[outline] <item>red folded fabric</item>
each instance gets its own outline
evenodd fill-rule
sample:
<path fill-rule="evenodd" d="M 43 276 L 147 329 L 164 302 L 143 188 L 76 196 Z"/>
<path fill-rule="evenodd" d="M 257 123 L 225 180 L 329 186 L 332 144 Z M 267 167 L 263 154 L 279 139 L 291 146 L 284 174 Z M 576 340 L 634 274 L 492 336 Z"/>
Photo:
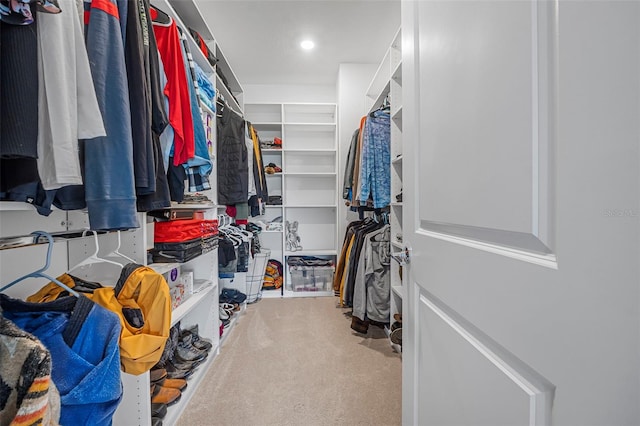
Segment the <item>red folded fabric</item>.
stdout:
<path fill-rule="evenodd" d="M 154 242 L 159 243 L 167 243 L 188 241 L 193 239 L 210 237 L 218 234 L 218 220 L 211 220 L 194 219 L 190 220 L 183 220 L 160 222 L 156 222 L 154 226 Z"/>

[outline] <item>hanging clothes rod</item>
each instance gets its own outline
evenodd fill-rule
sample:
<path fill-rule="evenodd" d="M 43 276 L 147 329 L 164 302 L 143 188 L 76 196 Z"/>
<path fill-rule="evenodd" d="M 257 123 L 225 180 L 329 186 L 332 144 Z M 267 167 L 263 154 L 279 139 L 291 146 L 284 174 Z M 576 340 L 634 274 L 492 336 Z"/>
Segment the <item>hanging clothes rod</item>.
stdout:
<path fill-rule="evenodd" d="M 243 114 L 233 109 L 225 99 L 223 95 L 218 93 L 216 95 L 216 103 L 221 106 L 228 109 L 232 112 L 239 116 L 239 117 L 244 118 Z"/>
<path fill-rule="evenodd" d="M 22 247 L 45 244 L 50 244 L 48 236 L 52 237 L 52 242 L 64 241 L 72 239 L 89 237 L 86 235 L 87 229 L 81 229 L 79 230 L 65 231 L 49 233 L 40 232 L 26 235 L 22 235 L 0 238 L 0 250 L 12 249 Z M 99 235 L 110 233 L 109 231 L 94 231 Z"/>

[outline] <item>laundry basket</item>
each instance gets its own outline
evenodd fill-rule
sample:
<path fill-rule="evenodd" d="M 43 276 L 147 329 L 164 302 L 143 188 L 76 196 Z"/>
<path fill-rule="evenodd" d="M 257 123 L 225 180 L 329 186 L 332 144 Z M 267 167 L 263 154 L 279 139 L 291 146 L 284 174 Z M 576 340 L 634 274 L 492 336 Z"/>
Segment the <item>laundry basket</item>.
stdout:
<path fill-rule="evenodd" d="M 267 249 L 262 249 L 262 251 L 255 254 L 249 265 L 246 277 L 247 299 L 247 303 L 253 303 L 257 301 L 259 297 L 263 283 L 267 263 L 271 253 L 271 251 Z"/>

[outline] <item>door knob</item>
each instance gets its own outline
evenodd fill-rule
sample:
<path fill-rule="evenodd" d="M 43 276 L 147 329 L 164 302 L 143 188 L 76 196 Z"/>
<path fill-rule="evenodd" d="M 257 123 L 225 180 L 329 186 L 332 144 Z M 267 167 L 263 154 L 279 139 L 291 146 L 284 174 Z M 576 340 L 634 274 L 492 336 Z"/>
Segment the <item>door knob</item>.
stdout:
<path fill-rule="evenodd" d="M 410 262 L 410 252 L 411 250 L 407 247 L 405 245 L 404 250 L 397 252 L 393 252 L 391 253 L 391 257 L 399 263 L 399 264 L 404 266 Z"/>

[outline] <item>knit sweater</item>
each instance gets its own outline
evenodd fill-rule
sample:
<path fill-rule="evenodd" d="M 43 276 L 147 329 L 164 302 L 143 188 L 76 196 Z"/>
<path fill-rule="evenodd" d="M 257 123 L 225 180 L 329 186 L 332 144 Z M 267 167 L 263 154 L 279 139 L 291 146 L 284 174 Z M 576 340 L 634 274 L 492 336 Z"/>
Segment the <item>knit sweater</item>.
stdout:
<path fill-rule="evenodd" d="M 37 424 L 44 425 L 57 425 L 60 414 L 60 401 L 57 389 L 51 380 L 51 354 L 36 337 L 20 329 L 12 322 L 3 317 L 0 310 L 0 425 L 10 424 L 16 426 Z"/>

